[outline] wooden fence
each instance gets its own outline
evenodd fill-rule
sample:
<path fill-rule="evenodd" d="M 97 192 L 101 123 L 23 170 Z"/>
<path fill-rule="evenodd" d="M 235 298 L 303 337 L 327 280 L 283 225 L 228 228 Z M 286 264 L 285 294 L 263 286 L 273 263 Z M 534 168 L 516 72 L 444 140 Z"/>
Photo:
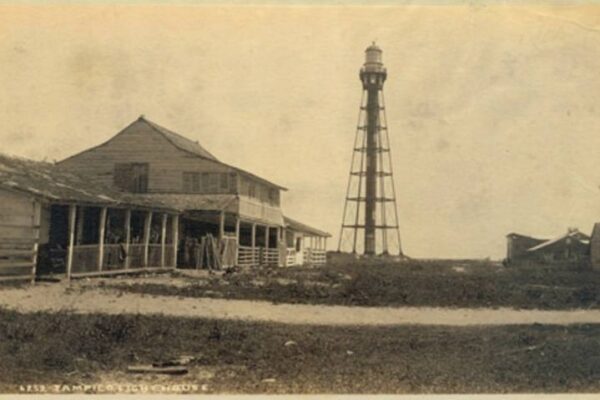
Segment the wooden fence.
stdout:
<path fill-rule="evenodd" d="M 322 265 L 326 264 L 326 250 L 309 248 L 304 250 L 304 256 L 303 254 L 305 264 L 314 265 Z"/>

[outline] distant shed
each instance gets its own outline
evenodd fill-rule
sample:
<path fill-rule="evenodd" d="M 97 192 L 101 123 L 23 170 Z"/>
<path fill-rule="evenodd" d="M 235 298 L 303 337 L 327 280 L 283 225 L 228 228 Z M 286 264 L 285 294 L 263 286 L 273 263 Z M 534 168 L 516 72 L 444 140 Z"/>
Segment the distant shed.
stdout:
<path fill-rule="evenodd" d="M 596 269 L 600 269 L 600 223 L 595 223 L 593 229 L 590 241 L 590 257 L 592 268 Z"/>
<path fill-rule="evenodd" d="M 531 248 L 547 241 L 546 239 L 541 239 L 535 238 L 528 236 L 515 233 L 511 233 L 506 236 L 507 238 L 507 261 L 512 262 L 516 261 L 522 258 L 527 254 L 527 250 Z"/>
<path fill-rule="evenodd" d="M 510 263 L 526 261 L 533 261 L 543 263 L 575 262 L 589 259 L 590 253 L 590 237 L 582 233 L 576 229 L 569 229 L 566 233 L 558 237 L 548 240 L 538 239 L 527 236 L 514 233 L 507 235 L 508 246 L 507 251 L 507 261 Z"/>

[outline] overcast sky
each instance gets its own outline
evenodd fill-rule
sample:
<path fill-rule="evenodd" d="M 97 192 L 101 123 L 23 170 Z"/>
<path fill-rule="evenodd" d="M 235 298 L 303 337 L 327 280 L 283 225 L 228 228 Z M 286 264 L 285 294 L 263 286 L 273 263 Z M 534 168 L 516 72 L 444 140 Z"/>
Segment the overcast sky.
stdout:
<path fill-rule="evenodd" d="M 337 7 L 268 7 L 118 6 L 18 7 L 0 6 L 0 151 L 36 159 L 58 160 L 106 140 L 142 114 L 151 120 L 197 141 L 222 160 L 248 170 L 289 188 L 282 198 L 285 214 L 333 233 L 332 248 L 337 242 L 361 90 L 358 74 L 367 47 L 373 39 L 381 46 L 388 74 L 385 90 L 403 247 L 406 254 L 418 257 L 504 257 L 506 233 L 513 232 L 554 237 L 575 226 L 588 233 L 600 216 L 600 6 L 574 7 L 475 6 Z"/>

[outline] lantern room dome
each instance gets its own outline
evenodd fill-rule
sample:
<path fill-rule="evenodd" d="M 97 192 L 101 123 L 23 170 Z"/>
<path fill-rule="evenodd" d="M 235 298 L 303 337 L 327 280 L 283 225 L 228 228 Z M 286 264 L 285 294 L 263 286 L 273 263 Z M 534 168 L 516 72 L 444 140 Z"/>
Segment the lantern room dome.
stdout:
<path fill-rule="evenodd" d="M 373 42 L 365 51 L 365 57 L 364 70 L 366 71 L 375 72 L 384 71 L 382 60 L 382 51 L 380 47 L 379 47 Z"/>

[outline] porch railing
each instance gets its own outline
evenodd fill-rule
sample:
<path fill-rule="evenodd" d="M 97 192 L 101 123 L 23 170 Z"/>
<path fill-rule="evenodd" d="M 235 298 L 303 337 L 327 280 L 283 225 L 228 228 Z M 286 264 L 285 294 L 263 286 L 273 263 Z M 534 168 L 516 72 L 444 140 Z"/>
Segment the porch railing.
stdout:
<path fill-rule="evenodd" d="M 263 248 L 262 255 L 263 256 L 261 262 L 262 265 L 273 266 L 278 266 L 279 264 L 279 250 L 275 248 Z"/>
<path fill-rule="evenodd" d="M 149 244 L 148 247 L 148 266 L 151 267 L 160 267 L 161 265 L 161 245 L 159 244 Z"/>
<path fill-rule="evenodd" d="M 305 264 L 316 265 L 324 265 L 326 262 L 326 251 L 322 249 L 315 249 L 309 248 L 304 250 L 304 260 Z"/>
<path fill-rule="evenodd" d="M 174 250 L 172 245 L 166 246 L 164 250 L 164 267 L 162 265 L 162 249 L 160 244 L 148 244 L 148 265 L 144 266 L 144 256 L 145 246 L 142 244 L 130 244 L 127 250 L 119 244 L 110 244 L 103 247 L 103 261 L 101 269 L 98 265 L 99 249 L 99 245 L 77 245 L 73 247 L 73 263 L 71 273 L 73 277 L 77 277 L 97 275 L 107 275 L 121 272 L 125 272 L 138 270 L 157 270 L 162 268 L 171 268 L 174 257 Z"/>
<path fill-rule="evenodd" d="M 288 266 L 294 266 L 296 263 L 296 252 L 295 248 L 287 248 L 286 251 L 286 261 L 285 265 Z"/>
<path fill-rule="evenodd" d="M 77 245 L 73 247 L 73 252 L 72 273 L 75 274 L 91 272 L 95 272 L 99 270 L 98 265 L 99 246 L 95 244 L 90 245 Z"/>
<path fill-rule="evenodd" d="M 275 266 L 279 265 L 279 258 L 280 256 L 278 248 L 272 248 L 268 249 L 261 247 L 255 247 L 254 250 L 248 246 L 239 246 L 238 251 L 238 265 L 242 266 L 261 265 L 270 265 Z"/>
<path fill-rule="evenodd" d="M 238 265 L 243 266 L 248 266 L 255 265 L 260 262 L 259 255 L 259 248 L 257 247 L 253 249 L 249 246 L 238 246 Z"/>
<path fill-rule="evenodd" d="M 133 269 L 138 268 L 144 268 L 144 244 L 130 244 L 127 256 L 128 258 L 128 267 Z"/>

